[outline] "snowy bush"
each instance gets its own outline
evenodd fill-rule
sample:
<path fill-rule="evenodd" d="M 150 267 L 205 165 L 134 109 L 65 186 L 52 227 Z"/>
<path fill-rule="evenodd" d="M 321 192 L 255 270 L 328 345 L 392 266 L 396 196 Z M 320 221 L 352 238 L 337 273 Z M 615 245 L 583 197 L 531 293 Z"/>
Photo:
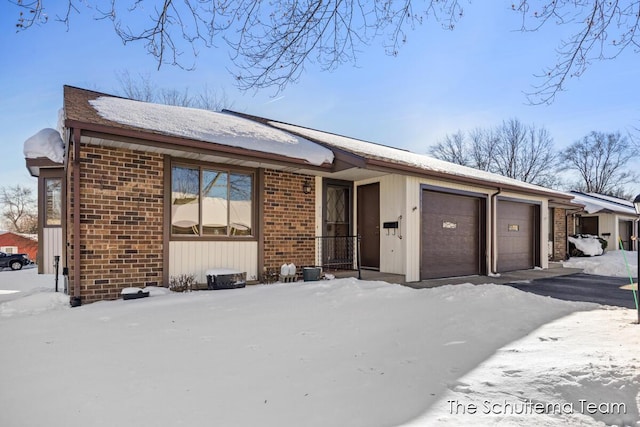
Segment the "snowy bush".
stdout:
<path fill-rule="evenodd" d="M 606 240 L 598 236 L 585 234 L 581 234 L 568 237 L 569 243 L 569 253 L 571 257 L 594 256 L 602 255 L 607 247 L 608 243 Z"/>
<path fill-rule="evenodd" d="M 176 292 L 188 292 L 192 291 L 197 283 L 194 275 L 190 274 L 181 274 L 177 276 L 172 276 L 170 279 L 169 290 Z"/>

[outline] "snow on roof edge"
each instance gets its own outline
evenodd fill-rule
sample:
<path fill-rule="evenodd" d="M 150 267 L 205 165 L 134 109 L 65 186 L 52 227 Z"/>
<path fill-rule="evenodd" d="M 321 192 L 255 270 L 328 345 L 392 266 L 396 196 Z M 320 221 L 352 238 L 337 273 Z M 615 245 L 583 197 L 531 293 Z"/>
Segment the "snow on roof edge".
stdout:
<path fill-rule="evenodd" d="M 43 158 L 47 158 L 56 163 L 62 164 L 64 161 L 64 152 L 65 150 L 64 143 L 58 131 L 51 128 L 43 128 L 23 142 L 23 151 L 25 158 L 30 159 Z"/>
<path fill-rule="evenodd" d="M 633 206 L 626 206 L 612 201 L 608 201 L 593 195 L 590 193 L 585 193 L 574 191 L 572 191 L 568 194 L 571 194 L 576 202 L 585 205 L 584 211 L 590 214 L 614 212 L 612 213 L 631 215 L 637 215 Z"/>
<path fill-rule="evenodd" d="M 305 127 L 272 120 L 266 120 L 270 125 L 299 134 L 305 137 L 310 138 L 326 143 L 331 146 L 361 155 L 369 155 L 378 156 L 389 161 L 414 167 L 427 171 L 444 173 L 455 176 L 491 182 L 498 184 L 503 184 L 550 194 L 557 196 L 565 196 L 569 200 L 572 196 L 566 193 L 493 173 L 445 161 L 423 154 L 414 153 L 408 150 L 389 146 Z"/>
<path fill-rule="evenodd" d="M 151 103 L 104 95 L 88 101 L 100 117 L 117 123 L 195 140 L 279 155 L 294 159 L 303 160 L 315 166 L 333 162 L 334 156 L 332 151 L 321 145 L 285 131 L 231 114 L 193 108 Z"/>

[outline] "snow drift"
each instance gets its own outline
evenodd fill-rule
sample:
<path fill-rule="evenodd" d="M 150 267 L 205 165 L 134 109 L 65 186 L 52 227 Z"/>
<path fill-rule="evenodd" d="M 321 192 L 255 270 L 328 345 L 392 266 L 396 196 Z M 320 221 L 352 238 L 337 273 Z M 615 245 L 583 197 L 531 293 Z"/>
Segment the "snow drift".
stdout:
<path fill-rule="evenodd" d="M 44 128 L 29 138 L 24 143 L 24 152 L 25 158 L 47 158 L 57 163 L 63 163 L 64 157 L 64 143 L 58 131 L 51 128 Z"/>

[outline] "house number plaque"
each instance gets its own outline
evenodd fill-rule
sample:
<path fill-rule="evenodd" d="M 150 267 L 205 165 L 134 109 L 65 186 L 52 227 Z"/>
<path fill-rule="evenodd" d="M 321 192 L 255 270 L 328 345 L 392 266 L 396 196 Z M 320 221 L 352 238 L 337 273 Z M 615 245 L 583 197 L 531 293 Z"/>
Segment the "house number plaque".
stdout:
<path fill-rule="evenodd" d="M 442 226 L 442 228 L 447 229 L 456 229 L 457 227 L 457 223 L 453 222 L 445 221 L 443 221 Z"/>
<path fill-rule="evenodd" d="M 508 231 L 515 231 L 515 232 L 519 231 L 519 225 L 517 224 L 509 224 L 508 227 Z"/>

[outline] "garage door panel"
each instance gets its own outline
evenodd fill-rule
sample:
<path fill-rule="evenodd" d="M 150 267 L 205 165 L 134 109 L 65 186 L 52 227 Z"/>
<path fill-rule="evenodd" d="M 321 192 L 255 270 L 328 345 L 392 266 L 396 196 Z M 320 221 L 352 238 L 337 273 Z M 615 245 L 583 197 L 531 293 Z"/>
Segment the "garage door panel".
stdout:
<path fill-rule="evenodd" d="M 422 201 L 422 254 L 421 279 L 481 274 L 481 269 L 480 257 L 482 237 L 480 232 L 483 200 L 475 197 L 457 195 L 424 190 Z"/>
<path fill-rule="evenodd" d="M 532 269 L 535 265 L 536 235 L 537 228 L 535 211 L 536 206 L 531 204 L 500 200 L 498 204 L 497 221 L 497 272 L 502 272 L 525 269 Z"/>

